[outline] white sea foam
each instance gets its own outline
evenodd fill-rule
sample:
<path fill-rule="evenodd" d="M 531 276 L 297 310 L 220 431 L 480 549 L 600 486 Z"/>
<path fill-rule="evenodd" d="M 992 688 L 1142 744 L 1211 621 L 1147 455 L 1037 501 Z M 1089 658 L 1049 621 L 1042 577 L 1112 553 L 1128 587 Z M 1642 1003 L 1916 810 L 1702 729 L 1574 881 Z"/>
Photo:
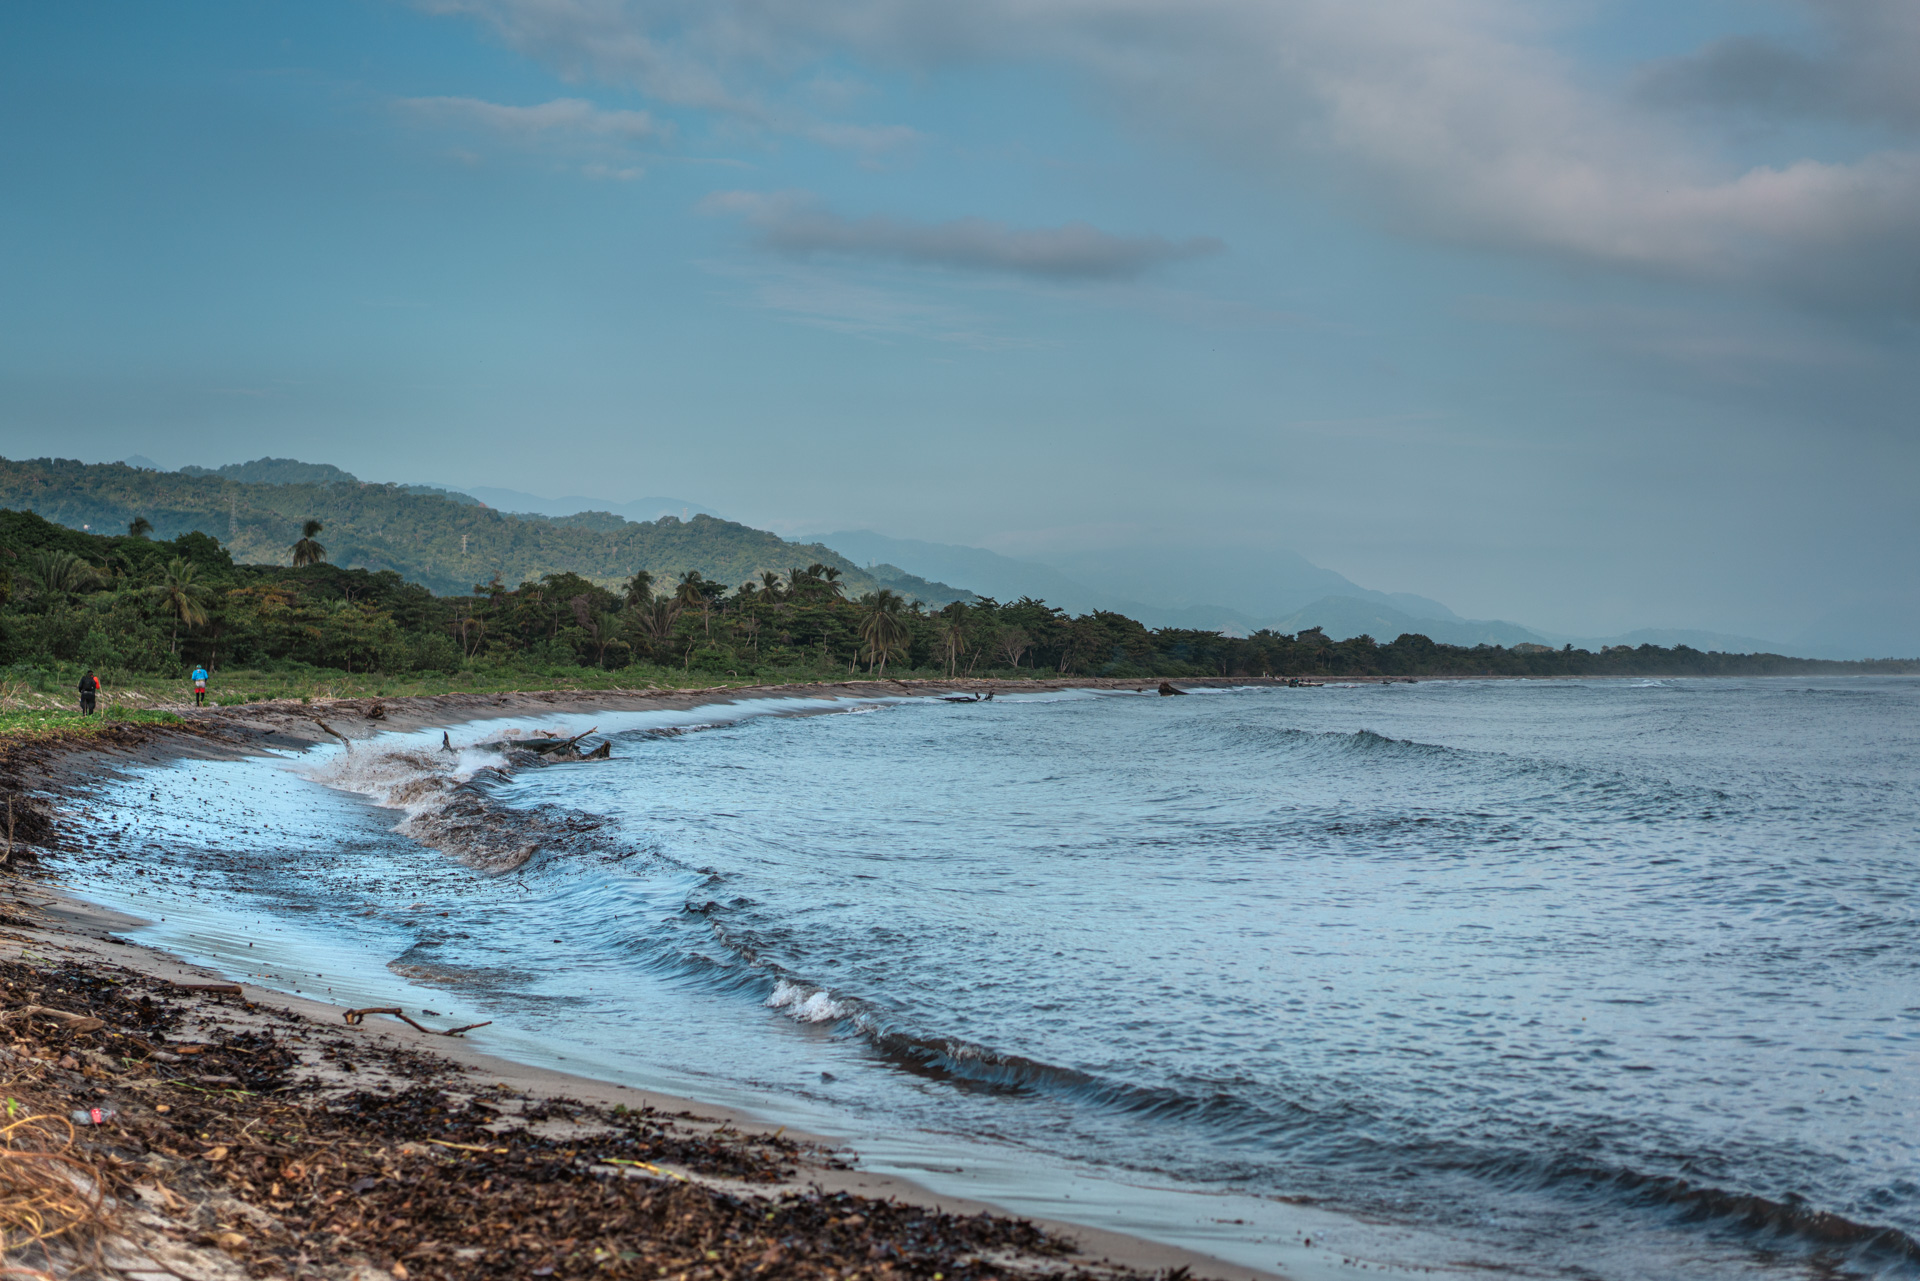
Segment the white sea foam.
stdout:
<path fill-rule="evenodd" d="M 324 786 L 359 795 L 382 807 L 402 813 L 396 832 L 485 870 L 509 870 L 524 863 L 538 849 L 538 822 L 521 820 L 486 803 L 475 791 L 462 787 L 485 770 L 501 768 L 503 757 L 469 744 L 448 750 L 421 745 L 415 738 L 382 750 L 372 744 L 334 755 L 309 772 L 308 777 Z"/>
<path fill-rule="evenodd" d="M 814 1023 L 837 1021 L 848 1017 L 853 1011 L 833 997 L 826 989 L 810 987 L 781 979 L 765 1003 L 767 1007 L 781 1010 L 796 1021 Z"/>

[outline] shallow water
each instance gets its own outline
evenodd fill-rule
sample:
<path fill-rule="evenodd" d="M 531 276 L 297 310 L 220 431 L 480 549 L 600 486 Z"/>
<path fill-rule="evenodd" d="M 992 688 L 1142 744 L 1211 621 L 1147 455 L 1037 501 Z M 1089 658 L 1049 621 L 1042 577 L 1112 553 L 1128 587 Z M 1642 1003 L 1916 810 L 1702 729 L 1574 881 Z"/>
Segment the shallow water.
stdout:
<path fill-rule="evenodd" d="M 785 702 L 596 718 L 616 739 L 612 762 L 503 769 L 490 752 L 437 753 L 438 731 L 284 760 L 169 766 L 108 789 L 101 826 L 141 819 L 70 870 L 76 890 L 159 917 L 154 939 L 282 987 L 495 1020 L 494 1048 L 574 1055 L 565 1065 L 749 1104 L 841 1133 L 966 1135 L 1094 1181 L 1083 1201 L 1125 1182 L 1289 1198 L 1357 1215 L 1342 1245 L 1376 1263 L 1571 1277 L 1920 1276 L 1920 700 L 1920 681 L 1466 682 L 1221 692 L 1180 699 L 1085 693 L 997 699 L 993 704 Z M 1233 1257 L 1311 1271 L 1281 1217 L 1244 1230 Z M 144 846 L 147 877 L 106 874 L 126 849 Z M 452 734 L 464 746 L 501 732 L 493 721 Z"/>

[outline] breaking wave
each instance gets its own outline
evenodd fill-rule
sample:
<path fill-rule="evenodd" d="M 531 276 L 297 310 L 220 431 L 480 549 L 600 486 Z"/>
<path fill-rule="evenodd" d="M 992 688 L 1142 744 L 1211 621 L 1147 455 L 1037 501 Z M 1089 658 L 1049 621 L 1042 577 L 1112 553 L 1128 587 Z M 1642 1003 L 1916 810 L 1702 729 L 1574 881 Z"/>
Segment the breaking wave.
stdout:
<path fill-rule="evenodd" d="M 579 836 L 601 825 L 599 819 L 552 809 L 510 807 L 492 799 L 489 788 L 513 777 L 515 770 L 547 766 L 538 754 L 465 745 L 448 749 L 404 748 L 345 750 L 309 774 L 315 783 L 362 796 L 381 808 L 398 811 L 402 816 L 395 830 L 413 841 L 447 855 L 476 870 L 491 874 L 519 870 L 543 849 L 577 845 Z"/>
<path fill-rule="evenodd" d="M 824 988 L 814 988 L 780 979 L 764 1003 L 769 1008 L 780 1010 L 796 1021 L 807 1023 L 837 1022 L 848 1017 L 852 1012 L 851 1007 L 837 1000 Z"/>

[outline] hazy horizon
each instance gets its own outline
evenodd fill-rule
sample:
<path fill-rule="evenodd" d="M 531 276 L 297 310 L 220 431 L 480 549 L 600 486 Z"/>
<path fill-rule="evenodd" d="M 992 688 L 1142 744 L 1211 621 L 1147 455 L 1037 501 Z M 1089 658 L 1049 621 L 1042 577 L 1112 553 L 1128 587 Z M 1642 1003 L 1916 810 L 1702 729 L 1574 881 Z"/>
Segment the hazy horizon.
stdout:
<path fill-rule="evenodd" d="M 272 454 L 334 464 L 365 478 L 625 500 L 667 494 L 784 535 L 850 528 L 990 550 L 1114 583 L 1192 574 L 1195 600 L 1298 556 L 1372 590 L 1432 597 L 1460 614 L 1584 636 L 1681 627 L 1785 639 L 1836 626 L 1920 646 L 1915 353 L 1920 304 L 1920 28 L 1894 3 L 1610 3 L 1550 12 L 1489 0 L 1351 7 L 1227 0 L 1206 6 L 821 4 L 801 10 L 590 0 L 359 1 L 319 10 L 214 3 L 183 14 L 129 4 L 17 7 L 0 16 L 7 282 L 0 374 L 0 454 L 217 466 Z"/>

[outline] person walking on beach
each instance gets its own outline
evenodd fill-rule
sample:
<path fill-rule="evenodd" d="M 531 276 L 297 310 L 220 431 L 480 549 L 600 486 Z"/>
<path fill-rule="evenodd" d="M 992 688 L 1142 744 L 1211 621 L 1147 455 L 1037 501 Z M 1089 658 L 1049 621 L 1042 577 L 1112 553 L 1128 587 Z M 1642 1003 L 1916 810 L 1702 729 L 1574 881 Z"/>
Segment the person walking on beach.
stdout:
<path fill-rule="evenodd" d="M 197 665 L 192 673 L 195 701 L 195 706 L 204 706 L 207 689 L 208 673 L 204 666 Z"/>
<path fill-rule="evenodd" d="M 99 679 L 92 670 L 88 669 L 81 679 L 78 688 L 80 699 L 80 710 L 83 715 L 95 714 L 97 695 L 101 687 Z"/>

